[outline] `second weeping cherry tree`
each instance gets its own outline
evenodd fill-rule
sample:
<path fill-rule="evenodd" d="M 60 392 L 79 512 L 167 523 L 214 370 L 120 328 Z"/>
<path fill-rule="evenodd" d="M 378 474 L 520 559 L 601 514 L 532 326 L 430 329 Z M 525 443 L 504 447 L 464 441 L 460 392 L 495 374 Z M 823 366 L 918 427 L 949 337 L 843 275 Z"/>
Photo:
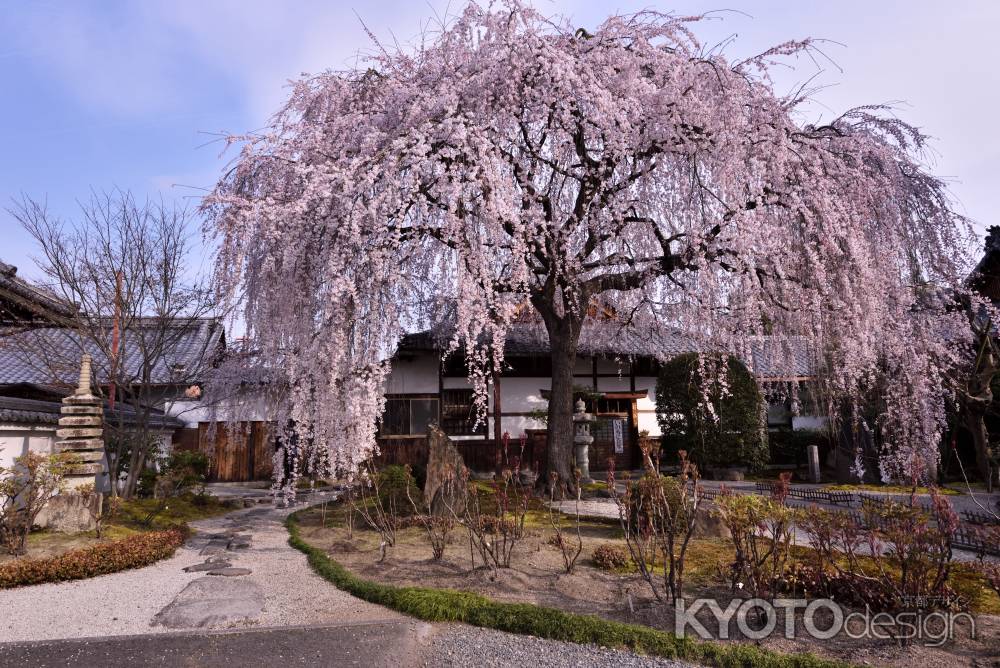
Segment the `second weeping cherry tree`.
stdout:
<path fill-rule="evenodd" d="M 217 274 L 221 291 L 243 303 L 248 333 L 262 362 L 281 369 L 287 390 L 281 418 L 301 432 L 299 441 L 322 444 L 332 465 L 349 472 L 374 451 L 388 358 L 402 333 L 436 315 L 434 305 L 451 304 L 451 347 L 464 349 L 482 415 L 491 374 L 503 363 L 505 334 L 516 314 L 533 308 L 551 347 L 552 387 L 549 409 L 550 468 L 571 481 L 573 367 L 583 324 L 593 303 L 610 306 L 622 331 L 639 336 L 654 355 L 665 337 L 680 332 L 700 348 L 745 356 L 756 338 L 768 334 L 778 354 L 794 354 L 782 341 L 811 341 L 819 355 L 822 384 L 830 397 L 849 400 L 881 387 L 882 475 L 915 478 L 931 471 L 945 420 L 948 372 L 960 363 L 969 336 L 967 318 L 944 307 L 967 261 L 969 225 L 951 209 L 944 184 L 921 161 L 926 137 L 879 106 L 854 109 L 823 125 L 805 124 L 796 112 L 806 97 L 776 95 L 767 73 L 775 60 L 813 51 L 810 40 L 787 42 L 757 57 L 735 62 L 703 49 L 691 31 L 697 20 L 652 12 L 609 18 L 591 33 L 512 1 L 484 8 L 473 4 L 409 52 L 378 47 L 365 67 L 302 78 L 266 132 L 247 137 L 232 169 L 204 204 L 220 246 Z"/>

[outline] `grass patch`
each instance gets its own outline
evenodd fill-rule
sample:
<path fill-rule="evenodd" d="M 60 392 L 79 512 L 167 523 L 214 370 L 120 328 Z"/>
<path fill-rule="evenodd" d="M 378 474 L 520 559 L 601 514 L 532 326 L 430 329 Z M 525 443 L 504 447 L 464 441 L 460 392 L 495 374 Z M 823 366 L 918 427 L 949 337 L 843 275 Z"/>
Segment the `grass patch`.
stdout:
<path fill-rule="evenodd" d="M 160 500 L 150 498 L 129 500 L 121 503 L 114 517 L 107 521 L 105 530 L 109 536 L 127 535 L 142 531 L 166 529 L 175 526 L 223 514 L 241 506 L 236 506 L 230 501 L 224 501 L 212 496 L 188 493 L 167 500 L 165 509 L 154 517 L 149 524 L 145 524 L 145 519 L 161 505 Z"/>
<path fill-rule="evenodd" d="M 397 587 L 365 580 L 353 574 L 318 548 L 312 546 L 301 537 L 297 521 L 300 510 L 286 519 L 290 545 L 304 553 L 314 571 L 341 589 L 361 599 L 384 606 L 429 622 L 462 622 L 470 625 L 550 639 L 624 649 L 647 655 L 692 661 L 721 667 L 842 668 L 849 664 L 808 654 L 782 654 L 748 644 L 702 642 L 643 626 L 610 621 L 594 616 L 568 613 L 561 610 L 526 604 L 496 602 L 475 593 L 419 587 Z"/>

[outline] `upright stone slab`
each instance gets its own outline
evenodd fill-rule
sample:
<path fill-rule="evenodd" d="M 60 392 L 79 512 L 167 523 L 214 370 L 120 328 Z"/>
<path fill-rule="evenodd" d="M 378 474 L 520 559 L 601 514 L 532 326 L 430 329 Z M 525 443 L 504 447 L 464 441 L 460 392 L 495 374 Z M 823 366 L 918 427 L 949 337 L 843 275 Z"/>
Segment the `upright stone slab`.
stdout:
<path fill-rule="evenodd" d="M 467 491 L 463 482 L 465 467 L 464 461 L 461 455 L 441 429 L 435 425 L 428 430 L 428 446 L 429 450 L 424 491 L 424 498 L 434 515 L 442 516 L 450 513 L 449 507 L 459 514 L 464 510 L 467 498 Z"/>
<path fill-rule="evenodd" d="M 807 454 L 810 482 L 815 483 L 821 482 L 819 452 L 818 445 L 809 445 L 807 448 Z"/>

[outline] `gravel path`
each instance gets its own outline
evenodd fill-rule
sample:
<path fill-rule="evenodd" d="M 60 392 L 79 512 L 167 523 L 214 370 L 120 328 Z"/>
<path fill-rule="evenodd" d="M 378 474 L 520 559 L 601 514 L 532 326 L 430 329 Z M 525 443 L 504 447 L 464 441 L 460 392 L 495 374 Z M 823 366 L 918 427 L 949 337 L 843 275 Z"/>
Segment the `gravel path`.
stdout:
<path fill-rule="evenodd" d="M 425 666 L 454 666 L 464 668 L 471 666 L 489 667 L 510 666 L 530 666 L 534 668 L 564 668 L 574 666 L 613 666 L 620 668 L 670 667 L 678 668 L 692 664 L 665 659 L 640 656 L 627 652 L 607 649 L 592 645 L 582 645 L 541 639 L 474 627 L 452 625 L 438 630 L 423 656 Z"/>
<path fill-rule="evenodd" d="M 182 569 L 206 560 L 199 553 L 207 540 L 193 540 L 170 558 L 147 567 L 79 581 L 41 585 L 0 591 L 0 641 L 21 641 L 169 632 L 173 629 L 150 625 L 155 615 L 170 604 L 189 583 L 206 575 L 199 572 L 186 573 Z M 338 589 L 313 573 L 303 554 L 289 546 L 282 521 L 289 511 L 267 507 L 245 510 L 191 524 L 199 531 L 211 533 L 244 526 L 252 536 L 250 548 L 225 553 L 232 566 L 250 568 L 252 573 L 236 579 L 249 581 L 264 594 L 264 606 L 258 617 L 250 623 L 256 626 L 280 626 L 304 624 L 330 624 L 403 618 L 398 613 L 361 601 Z"/>
<path fill-rule="evenodd" d="M 688 664 L 590 646 L 546 640 L 455 624 L 424 624 L 353 597 L 312 573 L 303 554 L 289 546 L 282 521 L 289 511 L 262 506 L 191 524 L 200 533 L 172 557 L 148 567 L 84 580 L 0 591 L 0 664 L 18 655 L 21 665 L 64 665 L 69 657 L 88 657 L 107 665 L 136 665 L 157 656 L 156 666 L 190 665 L 191 658 L 200 657 L 209 665 L 254 664 L 262 655 L 260 632 L 287 627 L 290 633 L 305 633 L 315 643 L 335 643 L 314 652 L 301 643 L 271 649 L 302 665 L 330 665 L 330 652 L 353 657 L 352 666 L 363 656 L 369 666 L 496 666 L 529 665 L 535 668 L 578 666 L 684 666 Z M 181 626 L 152 625 L 161 611 L 175 608 L 203 586 L 217 583 L 228 588 L 239 584 L 263 595 L 264 605 L 249 622 L 193 624 L 199 633 L 193 636 Z M 182 570 L 206 560 L 201 551 L 218 544 L 221 536 L 242 536 L 251 535 L 249 548 L 228 550 L 219 555 L 235 567 L 249 569 L 251 574 L 230 578 Z M 243 628 L 255 632 L 250 635 L 216 636 L 199 631 Z M 380 659 L 365 647 L 367 628 L 379 637 Z M 209 596 L 203 606 L 212 610 L 226 607 Z M 326 630 L 306 631 L 299 625 L 328 626 Z M 68 639 L 61 643 L 32 642 Z M 72 644 L 72 639 L 85 639 L 82 644 Z"/>

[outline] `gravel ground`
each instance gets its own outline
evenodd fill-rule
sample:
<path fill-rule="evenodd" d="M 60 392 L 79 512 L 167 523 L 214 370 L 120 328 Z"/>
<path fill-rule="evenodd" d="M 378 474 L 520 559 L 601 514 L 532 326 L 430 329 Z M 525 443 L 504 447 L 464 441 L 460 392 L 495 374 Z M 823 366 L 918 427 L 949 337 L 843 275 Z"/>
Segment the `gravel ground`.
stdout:
<path fill-rule="evenodd" d="M 692 665 L 687 663 L 672 660 L 642 656 L 595 646 L 561 642 L 460 625 L 454 625 L 438 629 L 424 655 L 424 666 L 478 666 L 482 667 L 517 666 L 529 666 L 533 668 L 554 668 L 602 666 L 613 666 L 617 668 L 663 667 L 678 668 Z"/>
<path fill-rule="evenodd" d="M 41 585 L 0 591 L 0 641 L 24 641 L 167 632 L 171 629 L 149 626 L 153 617 L 173 600 L 186 585 L 205 574 L 182 572 L 184 567 L 205 561 L 199 554 L 200 544 L 181 547 L 173 557 L 147 567 L 79 581 Z M 245 525 L 253 535 L 251 548 L 227 554 L 234 566 L 249 568 L 254 572 L 243 577 L 257 584 L 264 593 L 265 604 L 255 626 L 278 626 L 308 624 L 329 624 L 402 618 L 398 613 L 356 599 L 325 581 L 311 571 L 304 555 L 287 544 L 287 533 L 282 524 L 287 511 L 268 508 L 251 509 L 193 523 L 192 527 L 208 533 Z"/>

